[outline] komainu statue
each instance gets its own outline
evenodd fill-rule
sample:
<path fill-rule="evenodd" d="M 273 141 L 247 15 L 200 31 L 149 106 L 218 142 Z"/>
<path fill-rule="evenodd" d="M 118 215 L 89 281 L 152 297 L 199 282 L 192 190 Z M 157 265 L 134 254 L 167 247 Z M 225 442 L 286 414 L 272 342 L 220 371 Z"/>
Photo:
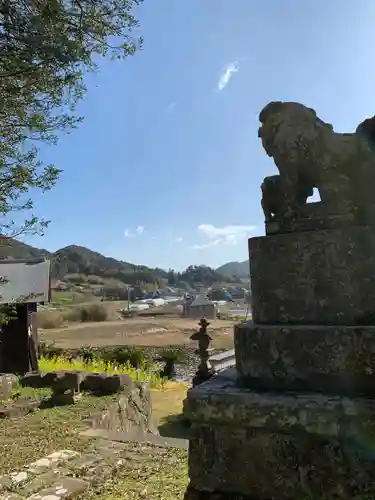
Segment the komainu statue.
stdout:
<path fill-rule="evenodd" d="M 262 205 L 267 220 L 276 215 L 280 218 L 290 216 L 298 217 L 301 206 L 306 204 L 306 200 L 312 193 L 313 187 L 318 189 L 321 202 L 325 207 L 326 212 L 332 216 L 339 215 L 343 218 L 347 217 L 359 223 L 371 221 L 375 225 L 375 118 L 368 119 L 358 126 L 355 133 L 335 133 L 332 126 L 318 118 L 314 110 L 296 102 L 271 102 L 261 112 L 259 118 L 261 123 L 259 134 L 266 153 L 273 158 L 280 175 L 266 178 L 262 185 L 263 200 Z"/>
<path fill-rule="evenodd" d="M 273 175 L 265 178 L 261 186 L 262 194 L 261 202 L 266 222 L 276 219 L 283 216 L 282 212 L 284 201 L 284 195 L 281 175 Z M 313 195 L 313 189 L 310 185 L 302 183 L 298 183 L 295 199 L 295 208 L 297 209 L 305 204 L 308 198 Z"/>

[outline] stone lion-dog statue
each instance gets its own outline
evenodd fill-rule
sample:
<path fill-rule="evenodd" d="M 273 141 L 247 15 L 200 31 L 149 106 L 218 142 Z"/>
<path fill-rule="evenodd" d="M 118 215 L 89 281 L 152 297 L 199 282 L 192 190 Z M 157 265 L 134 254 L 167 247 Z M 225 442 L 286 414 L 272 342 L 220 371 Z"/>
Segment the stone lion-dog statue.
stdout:
<path fill-rule="evenodd" d="M 262 185 L 262 205 L 266 220 L 275 217 L 297 216 L 300 209 L 316 187 L 319 191 L 321 203 L 325 204 L 330 214 L 350 215 L 372 219 L 371 214 L 375 217 L 375 117 L 366 120 L 359 125 L 355 133 L 335 133 L 331 125 L 318 118 L 314 110 L 296 102 L 272 102 L 263 108 L 259 116 L 261 124 L 258 135 L 268 156 L 272 157 L 279 171 L 279 176 L 266 177 Z"/>

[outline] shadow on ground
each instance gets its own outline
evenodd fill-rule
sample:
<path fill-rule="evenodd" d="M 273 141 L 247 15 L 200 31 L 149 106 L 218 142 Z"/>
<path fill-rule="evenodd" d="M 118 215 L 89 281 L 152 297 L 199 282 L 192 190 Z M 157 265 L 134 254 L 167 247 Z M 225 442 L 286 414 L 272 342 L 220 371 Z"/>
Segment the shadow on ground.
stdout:
<path fill-rule="evenodd" d="M 183 439 L 189 439 L 190 435 L 190 423 L 181 415 L 174 415 L 166 416 L 158 426 L 158 430 L 160 435 L 164 437 L 178 438 Z"/>

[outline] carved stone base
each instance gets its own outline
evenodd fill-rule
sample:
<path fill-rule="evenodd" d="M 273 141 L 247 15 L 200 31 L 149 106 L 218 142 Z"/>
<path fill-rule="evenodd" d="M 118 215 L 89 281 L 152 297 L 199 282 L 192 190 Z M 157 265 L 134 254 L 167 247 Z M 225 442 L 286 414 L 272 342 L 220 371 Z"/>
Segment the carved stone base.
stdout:
<path fill-rule="evenodd" d="M 375 396 L 375 326 L 363 326 L 359 327 L 296 325 L 282 327 L 278 325 L 258 325 L 250 321 L 235 326 L 235 342 L 236 362 L 239 380 L 242 385 L 259 391 L 268 390 L 277 391 L 282 390 L 311 391 L 344 395 L 360 395 L 368 397 Z"/>
<path fill-rule="evenodd" d="M 251 266 L 252 316 L 255 322 L 265 324 L 310 324 L 375 325 L 375 230 L 373 226 L 355 226 L 340 229 L 308 231 L 259 237 L 249 238 L 249 254 Z"/>
<path fill-rule="evenodd" d="M 218 492 L 225 494 L 222 498 L 232 498 L 226 495 L 235 493 L 254 500 L 336 499 L 375 498 L 374 438 L 375 434 L 375 402 L 365 399 L 352 399 L 314 394 L 280 394 L 259 393 L 236 387 L 236 370 L 228 370 L 214 377 L 207 382 L 189 391 L 185 408 L 186 417 L 192 422 L 189 452 L 189 472 L 191 488 L 203 492 Z"/>
<path fill-rule="evenodd" d="M 348 210 L 342 213 L 330 213 L 326 203 L 315 202 L 305 204 L 299 208 L 299 212 L 297 216 L 287 217 L 280 219 L 275 218 L 265 222 L 266 235 L 300 232 L 307 231 L 314 231 L 324 229 L 336 229 L 348 227 L 348 225 L 354 225 L 358 216 L 355 211 Z M 365 222 L 369 225 L 373 224 L 372 220 L 365 221 L 361 219 L 362 226 Z"/>

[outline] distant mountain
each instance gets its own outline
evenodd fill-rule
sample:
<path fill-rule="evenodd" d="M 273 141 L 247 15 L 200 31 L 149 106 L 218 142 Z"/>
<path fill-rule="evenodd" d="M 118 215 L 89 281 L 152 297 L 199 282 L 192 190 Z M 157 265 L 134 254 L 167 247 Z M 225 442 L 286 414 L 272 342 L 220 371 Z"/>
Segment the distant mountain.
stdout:
<path fill-rule="evenodd" d="M 114 278 L 127 283 L 131 282 L 135 280 L 148 281 L 148 277 L 152 280 L 151 274 L 155 274 L 155 278 L 160 278 L 162 273 L 167 274 L 160 270 L 154 270 L 145 266 L 135 265 L 106 256 L 82 246 L 71 245 L 60 249 L 51 255 L 51 263 L 52 275 L 61 279 L 68 274 L 94 275 L 104 278 Z"/>
<path fill-rule="evenodd" d="M 42 258 L 42 257 L 52 255 L 47 250 L 36 248 L 16 240 L 1 240 L 0 249 L 0 259 L 25 259 L 32 260 Z"/>
<path fill-rule="evenodd" d="M 96 276 L 106 279 L 113 278 L 128 283 L 139 281 L 151 282 L 155 279 L 165 278 L 168 274 L 160 269 L 154 269 L 144 266 L 140 266 L 108 257 L 84 247 L 73 245 L 68 246 L 51 253 L 43 249 L 39 249 L 15 240 L 9 240 L 9 243 L 0 246 L 0 257 L 11 259 L 26 259 L 31 260 L 46 257 L 51 260 L 51 272 L 52 278 L 63 280 L 67 275 L 75 275 Z"/>
<path fill-rule="evenodd" d="M 240 262 L 229 262 L 223 265 L 216 269 L 217 272 L 225 276 L 237 276 L 242 278 L 243 277 L 249 277 L 250 273 L 249 268 L 249 262 L 247 259 L 246 261 Z"/>
<path fill-rule="evenodd" d="M 142 265 L 138 265 L 108 257 L 82 246 L 72 245 L 65 247 L 54 252 L 36 248 L 16 240 L 8 240 L 6 244 L 0 245 L 0 259 L 21 259 L 32 260 L 45 257 L 51 260 L 51 277 L 56 280 L 68 281 L 79 284 L 81 276 L 88 277 L 90 282 L 100 282 L 95 277 L 105 280 L 116 280 L 126 283 L 153 283 L 170 280 L 172 274 L 174 278 L 178 278 L 190 284 L 199 283 L 206 285 L 223 282 L 228 278 L 228 282 L 234 282 L 230 279 L 234 276 L 245 278 L 249 277 L 248 261 L 227 263 L 216 270 L 206 266 L 189 266 L 183 273 L 170 273 L 158 268 L 151 268 Z"/>

